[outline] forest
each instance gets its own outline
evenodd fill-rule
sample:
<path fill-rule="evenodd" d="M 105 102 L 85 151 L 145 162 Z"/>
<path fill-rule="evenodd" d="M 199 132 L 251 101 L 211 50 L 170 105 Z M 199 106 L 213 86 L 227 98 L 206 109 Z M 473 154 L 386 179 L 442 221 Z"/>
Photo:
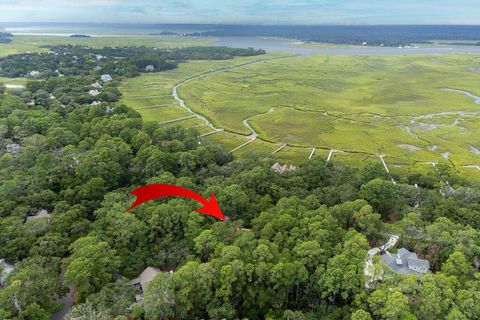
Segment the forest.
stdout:
<path fill-rule="evenodd" d="M 67 67 L 73 60 L 60 54 L 15 55 L 1 60 L 2 73 L 12 76 L 18 62 L 24 73 L 35 64 L 42 75 L 39 80 L 30 80 L 23 90 L 0 90 L 0 258 L 15 266 L 0 288 L 0 319 L 45 320 L 63 307 L 58 299 L 73 290 L 76 302 L 68 318 L 79 320 L 136 319 L 353 319 L 480 319 L 480 274 L 478 268 L 480 249 L 480 188 L 461 178 L 448 166 L 432 167 L 428 173 L 395 176 L 396 185 L 379 162 L 370 162 L 362 168 L 354 168 L 337 161 L 328 162 L 318 157 L 306 161 L 294 172 L 279 174 L 270 169 L 275 160 L 252 154 L 244 159 L 237 159 L 217 145 L 207 143 L 196 130 L 143 121 L 139 113 L 119 102 L 118 79 L 102 83 L 101 95 L 95 104 L 86 92 L 105 70 L 113 70 L 114 58 L 107 58 L 98 72 L 83 71 L 93 53 L 81 47 L 70 47 L 71 53 L 79 58 L 78 66 Z M 386 242 L 392 233 L 400 236 L 400 245 L 429 261 L 431 272 L 422 276 L 388 273 L 369 287 L 363 270 L 368 249 Z M 227 219 L 223 222 L 195 212 L 199 204 L 188 200 L 173 198 L 152 201 L 127 212 L 134 199 L 128 192 L 148 183 L 169 183 L 189 188 L 207 197 L 214 192 Z M 183 59 L 217 57 L 262 53 L 235 49 L 190 49 L 164 52 L 165 60 L 180 63 Z M 141 305 L 134 302 L 139 290 L 128 283 L 147 267 L 155 267 L 162 270 L 146 288 Z M 117 49 L 106 48 L 93 54 L 120 57 L 134 74 L 143 68 L 133 62 L 136 48 Z M 51 214 L 48 219 L 30 219 L 41 209 Z M 55 68 L 63 68 L 64 78 L 53 75 Z M 380 260 L 374 263 L 385 270 Z"/>
<path fill-rule="evenodd" d="M 48 46 L 48 53 L 24 53 L 0 58 L 0 76 L 7 77 L 24 77 L 45 79 L 61 76 L 80 76 L 105 74 L 132 77 L 146 71 L 157 72 L 176 68 L 178 63 L 185 60 L 221 60 L 230 59 L 236 56 L 251 56 L 265 54 L 265 50 L 226 48 L 228 47 L 192 47 L 169 49 L 163 49 L 144 47 L 108 47 L 101 49 L 95 49 L 83 46 L 60 45 L 56 46 Z"/>

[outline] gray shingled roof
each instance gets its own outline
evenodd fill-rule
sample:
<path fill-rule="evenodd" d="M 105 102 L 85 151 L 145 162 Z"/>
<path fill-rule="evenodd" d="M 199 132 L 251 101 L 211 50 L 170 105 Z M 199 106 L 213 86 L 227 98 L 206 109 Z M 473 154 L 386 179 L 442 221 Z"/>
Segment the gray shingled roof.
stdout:
<path fill-rule="evenodd" d="M 46 209 L 40 209 L 36 214 L 32 216 L 28 216 L 26 219 L 27 222 L 34 220 L 36 220 L 46 218 L 50 219 L 51 215 Z"/>
<path fill-rule="evenodd" d="M 406 275 L 413 274 L 419 275 L 427 273 L 429 270 L 429 261 L 427 260 L 419 259 L 416 253 L 411 252 L 404 248 L 400 248 L 396 254 L 391 254 L 388 252 L 382 255 L 383 260 L 386 264 L 388 268 L 392 270 L 393 272 Z"/>

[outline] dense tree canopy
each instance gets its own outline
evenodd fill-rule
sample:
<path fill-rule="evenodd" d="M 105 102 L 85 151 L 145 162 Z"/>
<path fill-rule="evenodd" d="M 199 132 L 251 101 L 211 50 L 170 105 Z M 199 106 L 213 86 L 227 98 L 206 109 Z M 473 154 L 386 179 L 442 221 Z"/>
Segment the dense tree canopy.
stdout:
<path fill-rule="evenodd" d="M 0 76 L 11 77 L 25 77 L 45 79 L 61 76 L 92 76 L 104 74 L 123 76 L 134 76 L 140 72 L 151 71 L 157 72 L 175 68 L 179 62 L 186 60 L 221 60 L 230 59 L 236 56 L 249 56 L 265 54 L 264 50 L 230 48 L 226 47 L 195 47 L 168 49 L 163 49 L 143 47 L 108 47 L 101 49 L 94 49 L 82 46 L 60 45 L 56 46 L 48 46 L 49 51 L 45 53 L 30 53 L 18 54 L 0 58 Z"/>
<path fill-rule="evenodd" d="M 480 319 L 480 276 L 477 265 L 480 254 L 479 208 L 480 189 L 457 177 L 451 169 L 425 175 L 396 176 L 397 185 L 373 162 L 359 169 L 314 158 L 300 165 L 296 172 L 279 175 L 269 169 L 274 160 L 252 154 L 242 160 L 236 159 L 219 147 L 203 140 L 195 130 L 143 122 L 137 112 L 112 100 L 106 103 L 91 105 L 88 99 L 82 100 L 84 91 L 96 78 L 89 75 L 54 77 L 29 82 L 23 92 L 16 95 L 8 93 L 0 95 L 0 256 L 16 266 L 0 290 L 0 319 L 46 319 L 61 308 L 57 300 L 73 287 L 77 303 L 70 316 L 78 319 L 197 319 Z M 400 245 L 429 260 L 432 273 L 419 277 L 388 273 L 370 289 L 365 286 L 364 263 L 367 250 L 386 241 L 391 233 L 400 235 Z M 126 212 L 133 200 L 128 191 L 148 183 L 169 183 L 187 187 L 205 196 L 215 193 L 228 221 L 221 222 L 195 212 L 199 204 L 185 199 L 171 198 L 153 201 Z M 141 306 L 134 303 L 139 290 L 127 284 L 149 265 L 164 270 L 148 286 Z M 183 59 L 210 54 L 212 49 L 190 49 L 177 52 Z M 52 213 L 50 219 L 25 220 L 42 208 Z M 441 194 L 439 187 L 447 174 L 455 192 Z M 7 151 L 6 145 L 19 145 L 18 152 Z M 117 89 L 114 81 L 106 86 L 114 94 Z M 115 49 L 107 48 L 97 54 L 106 54 Z M 412 184 L 423 181 L 418 189 Z"/>

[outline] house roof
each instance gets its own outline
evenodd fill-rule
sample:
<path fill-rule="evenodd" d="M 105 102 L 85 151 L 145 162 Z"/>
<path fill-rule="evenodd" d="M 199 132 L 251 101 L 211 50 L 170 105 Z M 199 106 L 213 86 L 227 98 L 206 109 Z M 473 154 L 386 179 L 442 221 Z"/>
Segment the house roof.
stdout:
<path fill-rule="evenodd" d="M 101 89 L 102 87 L 100 83 L 98 82 L 94 82 L 96 83 L 91 84 L 91 87 L 93 87 L 97 89 Z"/>
<path fill-rule="evenodd" d="M 47 210 L 45 209 L 40 209 L 35 215 L 27 217 L 26 222 L 30 221 L 45 218 L 50 218 L 51 216 Z"/>
<path fill-rule="evenodd" d="M 159 272 L 161 272 L 160 269 L 153 267 L 147 267 L 137 278 L 133 279 L 128 283 L 131 285 L 135 285 L 139 284 L 141 287 L 143 292 L 145 292 L 146 288 L 151 281 L 152 281 Z"/>
<path fill-rule="evenodd" d="M 408 259 L 407 261 L 409 268 L 420 269 L 429 269 L 429 261 L 420 259 Z"/>
<path fill-rule="evenodd" d="M 383 260 L 386 264 L 389 269 L 396 273 L 407 275 L 412 274 L 420 275 L 428 272 L 429 266 L 429 261 L 427 260 L 419 259 L 416 253 L 411 252 L 404 248 L 400 248 L 396 254 L 391 254 L 387 251 L 386 253 L 381 256 Z M 426 270 L 425 272 L 417 270 Z"/>
<path fill-rule="evenodd" d="M 0 264 L 3 268 L 1 272 L 0 273 L 0 284 L 3 284 L 6 280 L 6 279 L 9 275 L 14 269 L 14 266 L 7 263 L 6 262 L 4 259 L 0 259 Z"/>
<path fill-rule="evenodd" d="M 15 143 L 11 143 L 11 144 L 6 145 L 5 150 L 9 153 L 16 154 L 20 151 L 21 147 L 20 145 Z"/>
<path fill-rule="evenodd" d="M 89 90 L 88 94 L 91 96 L 96 96 L 100 94 L 100 92 L 98 90 L 94 89 L 90 90 Z"/>
<path fill-rule="evenodd" d="M 279 174 L 281 174 L 285 172 L 291 172 L 296 171 L 296 167 L 292 165 L 286 165 L 288 164 L 281 165 L 280 163 L 276 162 L 271 168 L 272 170 Z"/>
<path fill-rule="evenodd" d="M 101 74 L 101 79 L 103 82 L 107 82 L 112 80 L 112 77 L 108 74 L 103 74 L 102 76 Z"/>

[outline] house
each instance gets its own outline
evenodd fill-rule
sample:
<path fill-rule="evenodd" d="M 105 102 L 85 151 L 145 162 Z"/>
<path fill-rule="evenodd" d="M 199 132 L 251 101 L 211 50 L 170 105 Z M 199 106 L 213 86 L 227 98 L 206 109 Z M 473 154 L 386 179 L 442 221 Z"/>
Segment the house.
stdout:
<path fill-rule="evenodd" d="M 104 74 L 102 75 L 101 76 L 101 80 L 104 82 L 112 81 L 114 79 L 108 74 Z"/>
<path fill-rule="evenodd" d="M 18 154 L 21 148 L 20 144 L 12 143 L 7 145 L 6 144 L 5 150 L 6 152 L 11 154 L 14 155 Z"/>
<path fill-rule="evenodd" d="M 296 171 L 296 167 L 292 165 L 286 165 L 288 164 L 282 165 L 277 162 L 271 167 L 271 171 L 272 170 L 279 174 L 282 174 L 286 172 L 292 172 Z"/>
<path fill-rule="evenodd" d="M 0 259 L 0 288 L 2 288 L 5 284 L 6 280 L 11 273 L 13 272 L 14 268 L 14 266 L 7 263 L 4 259 Z"/>
<path fill-rule="evenodd" d="M 145 292 L 146 289 L 149 283 L 154 279 L 157 274 L 161 272 L 158 268 L 152 267 L 147 267 L 137 278 L 133 279 L 128 283 L 133 286 L 141 289 L 142 293 Z"/>
<path fill-rule="evenodd" d="M 155 69 L 156 68 L 152 65 L 147 65 L 145 69 L 145 71 L 150 72 L 154 71 Z"/>
<path fill-rule="evenodd" d="M 91 88 L 92 87 L 96 89 L 102 89 L 102 87 L 100 83 L 98 82 L 94 82 L 96 83 L 91 84 Z"/>
<path fill-rule="evenodd" d="M 28 222 L 30 221 L 47 218 L 50 219 L 51 215 L 46 209 L 40 209 L 35 215 L 27 217 L 26 221 Z"/>
<path fill-rule="evenodd" d="M 140 289 L 141 293 L 136 295 L 135 299 L 136 299 L 137 304 L 141 304 L 143 299 L 143 295 L 148 286 L 149 283 L 154 279 L 157 274 L 161 272 L 160 269 L 153 267 L 147 267 L 138 277 L 129 281 L 129 285 L 133 286 Z M 169 272 L 172 273 L 172 271 Z"/>
<path fill-rule="evenodd" d="M 98 91 L 99 90 L 93 89 L 88 92 L 90 96 L 94 97 L 100 94 L 100 92 Z"/>
<path fill-rule="evenodd" d="M 426 274 L 429 270 L 429 261 L 427 260 L 419 259 L 416 253 L 411 252 L 404 248 L 400 248 L 396 254 L 391 254 L 387 251 L 381 256 L 383 260 L 389 269 L 396 273 L 407 275 L 413 274 L 417 275 L 421 275 Z"/>
<path fill-rule="evenodd" d="M 27 76 L 30 77 L 35 78 L 39 76 L 40 76 L 40 72 L 38 71 L 34 71 L 36 70 L 32 71 L 31 71 L 27 73 Z"/>

